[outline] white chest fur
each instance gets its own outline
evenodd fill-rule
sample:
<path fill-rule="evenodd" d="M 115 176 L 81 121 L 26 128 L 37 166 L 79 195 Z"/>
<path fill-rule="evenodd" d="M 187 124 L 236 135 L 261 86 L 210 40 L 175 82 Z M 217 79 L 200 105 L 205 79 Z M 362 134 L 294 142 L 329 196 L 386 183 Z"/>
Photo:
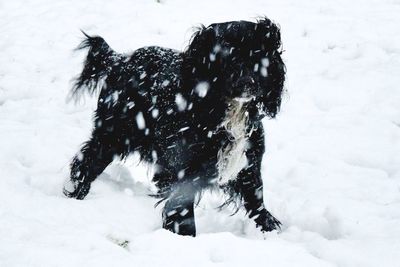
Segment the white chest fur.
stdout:
<path fill-rule="evenodd" d="M 218 152 L 218 160 L 217 164 L 218 172 L 218 185 L 226 185 L 231 180 L 236 179 L 236 178 L 240 171 L 248 165 L 248 160 L 245 153 L 248 147 L 248 139 L 249 135 L 246 130 L 248 121 L 248 114 L 246 110 L 244 102 L 233 100 L 231 103 L 224 119 L 220 126 L 231 135 L 231 141 Z"/>

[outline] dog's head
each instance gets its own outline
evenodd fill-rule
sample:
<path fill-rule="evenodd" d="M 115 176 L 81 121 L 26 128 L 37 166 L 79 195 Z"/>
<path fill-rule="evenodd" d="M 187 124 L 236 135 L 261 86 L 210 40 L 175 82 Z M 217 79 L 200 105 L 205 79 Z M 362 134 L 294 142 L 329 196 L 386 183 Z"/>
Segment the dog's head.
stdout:
<path fill-rule="evenodd" d="M 238 21 L 213 24 L 207 27 L 202 27 L 195 33 L 189 46 L 184 55 L 186 76 L 192 77 L 192 85 L 193 89 L 200 84 L 206 84 L 211 93 L 223 97 L 228 101 L 235 99 L 251 103 L 258 107 L 259 115 L 275 116 L 279 110 L 285 75 L 285 66 L 280 55 L 281 40 L 279 28 L 268 19 L 264 18 L 256 22 Z"/>

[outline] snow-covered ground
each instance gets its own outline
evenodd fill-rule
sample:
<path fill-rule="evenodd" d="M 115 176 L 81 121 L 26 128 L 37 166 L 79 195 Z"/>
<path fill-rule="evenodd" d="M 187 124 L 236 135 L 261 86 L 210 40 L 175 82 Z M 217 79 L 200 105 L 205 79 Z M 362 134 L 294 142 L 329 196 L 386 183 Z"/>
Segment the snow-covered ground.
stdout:
<path fill-rule="evenodd" d="M 0 266 L 255 266 L 400 266 L 400 1 L 396 0 L 324 0 L 255 0 L 251 1 L 225 0 L 162 0 L 160 4 L 153 0 L 117 1 L 61 1 L 43 0 L 27 1 L 0 1 Z M 287 92 L 281 113 L 276 120 L 266 120 L 267 136 L 267 152 L 262 166 L 267 206 L 284 224 L 281 234 L 271 233 L 263 237 L 242 212 L 230 217 L 232 210 L 216 211 L 222 197 L 215 193 L 206 195 L 196 210 L 198 234 L 196 238 L 178 236 L 161 229 L 160 207 L 153 209 L 156 200 L 147 196 L 149 185 L 148 172 L 142 167 L 137 167 L 134 158 L 125 163 L 115 162 L 95 183 L 86 200 L 80 201 L 64 198 L 61 192 L 63 181 L 67 178 L 69 161 L 89 134 L 95 97 L 76 105 L 66 101 L 73 77 L 80 71 L 84 54 L 71 51 L 82 39 L 79 29 L 103 36 L 116 51 L 128 52 L 145 45 L 160 45 L 184 50 L 192 33 L 191 27 L 199 24 L 244 19 L 250 20 L 265 14 L 281 25 L 287 68 Z M 130 242 L 122 246 L 116 245 L 126 240 Z"/>

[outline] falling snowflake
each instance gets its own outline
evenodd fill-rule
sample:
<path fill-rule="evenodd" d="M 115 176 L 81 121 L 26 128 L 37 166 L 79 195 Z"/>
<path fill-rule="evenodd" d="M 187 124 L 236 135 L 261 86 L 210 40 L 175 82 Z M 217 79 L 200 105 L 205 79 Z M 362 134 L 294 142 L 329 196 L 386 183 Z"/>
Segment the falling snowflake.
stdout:
<path fill-rule="evenodd" d="M 146 125 L 145 124 L 145 120 L 143 116 L 143 113 L 142 112 L 138 112 L 137 116 L 136 117 L 136 121 L 138 128 L 138 129 L 142 130 L 145 129 Z"/>
<path fill-rule="evenodd" d="M 256 72 L 259 70 L 259 65 L 257 62 L 254 66 L 254 67 L 253 71 Z"/>
<path fill-rule="evenodd" d="M 267 77 L 268 76 L 268 72 L 267 69 L 269 65 L 269 61 L 268 58 L 262 58 L 261 61 L 262 67 L 261 65 L 260 71 L 260 73 L 263 77 Z"/>
<path fill-rule="evenodd" d="M 179 111 L 183 111 L 185 110 L 187 106 L 187 102 L 183 96 L 181 96 L 183 95 L 179 93 L 175 95 L 175 102 L 177 106 Z"/>
<path fill-rule="evenodd" d="M 144 71 L 142 74 L 141 72 L 140 78 L 141 80 L 145 78 L 147 75 L 146 71 L 145 73 Z"/>
<path fill-rule="evenodd" d="M 205 97 L 209 89 L 209 83 L 204 81 L 203 82 L 199 82 L 196 86 L 195 88 L 195 92 L 197 93 L 199 97 Z"/>
<path fill-rule="evenodd" d="M 269 62 L 268 58 L 263 58 L 262 57 L 261 62 L 264 67 L 268 67 L 269 66 Z"/>
<path fill-rule="evenodd" d="M 171 83 L 170 82 L 169 80 L 164 80 L 162 84 L 162 86 L 166 87 L 167 86 Z"/>
<path fill-rule="evenodd" d="M 178 174 L 178 178 L 181 179 L 185 176 L 185 170 L 183 169 L 179 171 Z"/>
<path fill-rule="evenodd" d="M 157 118 L 159 114 L 159 110 L 157 109 L 153 109 L 151 113 L 151 114 L 153 118 Z"/>

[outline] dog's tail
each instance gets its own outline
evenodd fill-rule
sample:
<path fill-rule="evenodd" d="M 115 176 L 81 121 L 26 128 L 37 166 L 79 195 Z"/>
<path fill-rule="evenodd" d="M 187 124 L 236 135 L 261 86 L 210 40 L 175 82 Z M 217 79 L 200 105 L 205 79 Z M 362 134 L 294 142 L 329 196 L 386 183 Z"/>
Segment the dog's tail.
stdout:
<path fill-rule="evenodd" d="M 89 49 L 84 65 L 83 69 L 81 73 L 76 79 L 73 87 L 71 92 L 73 97 L 76 99 L 84 92 L 87 91 L 91 94 L 93 94 L 104 79 L 109 75 L 111 71 L 113 66 L 122 60 L 123 56 L 119 54 L 112 50 L 102 37 L 96 36 L 90 36 L 83 31 L 81 32 L 85 35 L 85 39 L 81 43 L 76 49 L 77 50 Z"/>

